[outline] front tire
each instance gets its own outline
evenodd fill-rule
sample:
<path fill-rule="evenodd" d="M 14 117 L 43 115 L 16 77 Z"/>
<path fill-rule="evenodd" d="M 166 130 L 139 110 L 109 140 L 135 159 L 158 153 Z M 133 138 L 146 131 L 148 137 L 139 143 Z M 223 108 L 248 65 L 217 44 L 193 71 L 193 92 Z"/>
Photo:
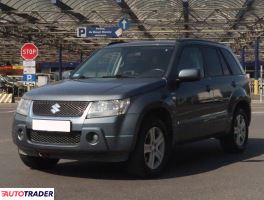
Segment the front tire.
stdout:
<path fill-rule="evenodd" d="M 37 157 L 25 155 L 19 154 L 20 158 L 24 164 L 32 169 L 46 170 L 51 169 L 55 167 L 59 160 L 60 159 L 55 159 L 47 158 Z"/>
<path fill-rule="evenodd" d="M 232 127 L 229 134 L 226 136 L 220 139 L 220 141 L 221 145 L 225 152 L 230 153 L 241 153 L 246 149 L 248 140 L 248 119 L 246 114 L 244 110 L 242 109 L 237 109 L 237 110 L 234 114 L 232 123 Z"/>
<path fill-rule="evenodd" d="M 168 160 L 171 149 L 171 141 L 169 135 L 168 129 L 163 121 L 157 118 L 153 117 L 143 121 L 138 137 L 138 141 L 135 149 L 132 153 L 128 162 L 128 171 L 133 174 L 144 178 L 148 177 L 152 177 L 160 174 L 164 168 Z"/>

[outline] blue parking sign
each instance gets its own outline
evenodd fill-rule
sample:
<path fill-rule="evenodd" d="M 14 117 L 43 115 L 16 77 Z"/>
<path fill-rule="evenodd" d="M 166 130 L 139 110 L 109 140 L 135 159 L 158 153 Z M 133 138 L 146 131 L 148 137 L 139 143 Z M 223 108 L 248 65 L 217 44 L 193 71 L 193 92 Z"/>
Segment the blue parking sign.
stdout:
<path fill-rule="evenodd" d="M 23 74 L 23 81 L 28 82 L 36 82 L 36 74 Z"/>

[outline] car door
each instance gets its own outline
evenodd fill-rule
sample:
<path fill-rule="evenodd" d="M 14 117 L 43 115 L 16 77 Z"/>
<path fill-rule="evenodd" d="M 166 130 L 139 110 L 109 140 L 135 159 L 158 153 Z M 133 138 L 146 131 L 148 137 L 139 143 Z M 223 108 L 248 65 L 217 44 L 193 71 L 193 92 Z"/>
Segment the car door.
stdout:
<path fill-rule="evenodd" d="M 209 124 L 207 123 L 209 119 L 208 114 L 213 97 L 209 89 L 208 80 L 204 78 L 204 60 L 200 49 L 198 45 L 190 45 L 182 48 L 181 53 L 176 65 L 177 73 L 182 69 L 195 68 L 199 68 L 201 72 L 201 80 L 195 81 L 184 81 L 176 83 L 172 93 L 176 109 L 176 125 L 177 139 L 180 141 L 184 141 L 193 139 L 198 138 L 203 136 L 205 132 L 208 132 Z"/>
<path fill-rule="evenodd" d="M 204 46 L 202 49 L 205 60 L 206 67 L 205 70 L 205 75 L 210 82 L 211 90 L 215 102 L 211 104 L 210 110 L 210 123 L 212 127 L 208 133 L 211 134 L 216 134 L 225 131 L 227 128 L 228 113 L 227 110 L 229 99 L 233 90 L 233 87 L 230 80 L 231 76 L 230 70 L 227 65 L 227 64 L 218 48 L 213 46 Z"/>

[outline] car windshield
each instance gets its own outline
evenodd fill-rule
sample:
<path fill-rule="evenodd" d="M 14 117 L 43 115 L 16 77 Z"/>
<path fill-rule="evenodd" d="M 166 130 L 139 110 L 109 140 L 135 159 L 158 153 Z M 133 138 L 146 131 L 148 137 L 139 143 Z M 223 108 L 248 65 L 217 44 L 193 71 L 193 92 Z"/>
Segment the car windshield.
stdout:
<path fill-rule="evenodd" d="M 174 46 L 155 46 L 141 46 L 119 47 L 110 47 L 102 49 L 97 52 L 93 55 L 87 60 L 72 74 L 71 78 L 133 78 L 140 77 L 144 78 L 149 77 L 162 77 L 166 73 L 171 57 Z"/>

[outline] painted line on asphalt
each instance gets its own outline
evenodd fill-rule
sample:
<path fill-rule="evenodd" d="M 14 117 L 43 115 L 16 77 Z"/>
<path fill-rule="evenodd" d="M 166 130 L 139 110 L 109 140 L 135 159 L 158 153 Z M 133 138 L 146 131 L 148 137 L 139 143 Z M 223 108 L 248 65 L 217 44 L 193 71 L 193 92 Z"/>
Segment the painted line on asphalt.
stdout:
<path fill-rule="evenodd" d="M 17 110 L 12 110 L 10 111 L 0 112 L 0 114 L 4 114 L 13 113 Z"/>
<path fill-rule="evenodd" d="M 252 112 L 252 114 L 264 114 L 264 110 L 263 112 L 261 111 L 254 111 L 256 112 Z"/>

